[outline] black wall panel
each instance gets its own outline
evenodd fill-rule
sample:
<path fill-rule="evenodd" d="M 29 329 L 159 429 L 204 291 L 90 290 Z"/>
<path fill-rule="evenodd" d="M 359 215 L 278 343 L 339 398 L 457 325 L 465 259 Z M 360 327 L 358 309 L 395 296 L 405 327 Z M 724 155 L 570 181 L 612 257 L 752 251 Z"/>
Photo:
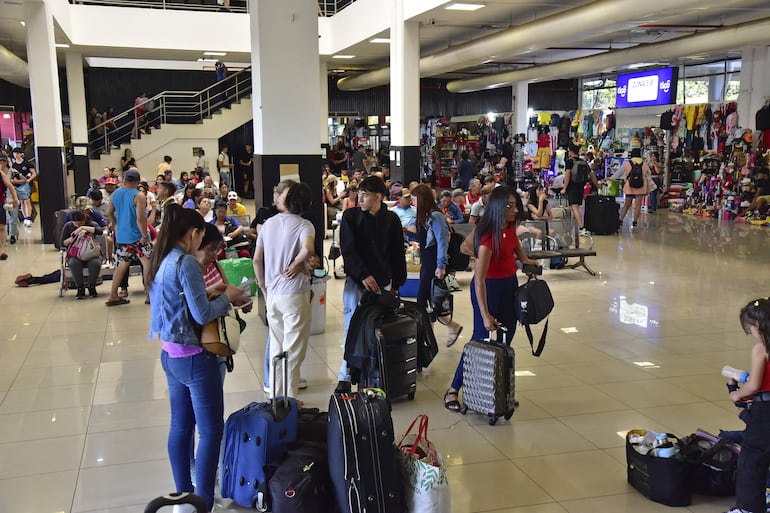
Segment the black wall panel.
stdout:
<path fill-rule="evenodd" d="M 529 107 L 537 111 L 542 110 L 570 111 L 578 109 L 578 79 L 569 79 L 567 80 L 561 80 L 533 83 L 529 85 Z"/>

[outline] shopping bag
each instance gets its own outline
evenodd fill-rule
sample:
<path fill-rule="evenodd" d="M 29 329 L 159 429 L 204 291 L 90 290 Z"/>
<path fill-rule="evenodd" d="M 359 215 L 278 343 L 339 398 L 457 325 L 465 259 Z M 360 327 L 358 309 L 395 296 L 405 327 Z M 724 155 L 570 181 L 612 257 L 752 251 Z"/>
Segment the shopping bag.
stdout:
<path fill-rule="evenodd" d="M 402 472 L 407 509 L 408 513 L 444 513 L 451 510 L 451 495 L 445 468 L 441 457 L 427 437 L 428 427 L 428 417 L 424 415 L 418 415 L 411 424 L 398 445 L 398 454 Z M 414 429 L 417 423 L 417 433 Z"/>
<path fill-rule="evenodd" d="M 219 263 L 224 273 L 228 283 L 238 287 L 244 280 L 255 279 L 255 275 L 252 260 L 248 258 L 233 258 L 220 260 Z M 256 283 L 250 284 L 250 296 L 256 296 Z"/>
<path fill-rule="evenodd" d="M 691 504 L 692 494 L 689 478 L 690 467 L 680 453 L 673 457 L 658 457 L 649 453 L 642 454 L 636 450 L 630 440 L 632 436 L 645 436 L 647 432 L 643 430 L 632 430 L 627 433 L 626 440 L 627 478 L 630 485 L 650 500 L 674 507 L 687 506 Z M 669 439 L 677 439 L 673 434 L 667 434 Z"/>
<path fill-rule="evenodd" d="M 89 261 L 93 258 L 101 257 L 101 247 L 92 235 L 84 233 L 76 237 L 76 239 L 71 243 L 67 253 L 69 257 L 73 257 L 85 262 Z"/>

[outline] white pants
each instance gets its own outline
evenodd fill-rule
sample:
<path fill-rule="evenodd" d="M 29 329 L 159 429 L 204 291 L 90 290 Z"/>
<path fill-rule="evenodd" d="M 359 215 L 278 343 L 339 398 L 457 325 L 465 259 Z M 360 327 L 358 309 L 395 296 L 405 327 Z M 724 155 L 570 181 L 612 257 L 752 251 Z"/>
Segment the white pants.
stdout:
<path fill-rule="evenodd" d="M 288 354 L 288 393 L 283 388 L 283 372 L 279 369 L 273 380 L 276 384 L 275 389 L 271 390 L 272 397 L 297 397 L 300 374 L 300 368 L 306 353 L 310 328 L 311 312 L 310 291 L 305 293 L 280 295 L 268 292 L 266 305 L 270 337 L 270 360 L 285 350 Z"/>

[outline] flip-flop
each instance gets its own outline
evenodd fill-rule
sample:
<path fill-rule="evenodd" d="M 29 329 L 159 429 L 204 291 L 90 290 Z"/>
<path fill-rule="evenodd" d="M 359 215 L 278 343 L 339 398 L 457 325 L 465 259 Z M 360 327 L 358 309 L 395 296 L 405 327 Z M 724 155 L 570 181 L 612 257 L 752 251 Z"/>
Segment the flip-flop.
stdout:
<path fill-rule="evenodd" d="M 1 253 L 0 256 L 0 260 L 6 260 L 8 259 L 8 255 L 5 253 Z"/>
<path fill-rule="evenodd" d="M 130 300 L 122 298 L 117 299 L 119 300 L 110 300 L 105 302 L 106 306 L 110 307 L 128 304 L 130 303 Z"/>
<path fill-rule="evenodd" d="M 463 330 L 463 326 L 460 326 L 458 330 L 454 333 L 454 336 L 450 336 L 448 340 L 447 341 L 446 347 L 450 347 L 455 344 Z"/>
<path fill-rule="evenodd" d="M 444 397 L 444 407 L 448 410 L 456 413 L 460 412 L 461 408 L 458 393 L 460 392 L 450 392 L 448 389 Z M 448 401 L 447 398 L 451 396 L 455 396 L 459 399 Z"/>

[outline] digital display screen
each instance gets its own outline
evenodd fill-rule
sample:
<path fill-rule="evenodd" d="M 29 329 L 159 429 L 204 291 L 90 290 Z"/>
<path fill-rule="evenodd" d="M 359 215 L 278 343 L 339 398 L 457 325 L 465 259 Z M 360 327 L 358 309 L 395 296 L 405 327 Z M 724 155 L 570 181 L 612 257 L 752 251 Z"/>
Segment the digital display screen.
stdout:
<path fill-rule="evenodd" d="M 661 69 L 617 75 L 616 108 L 626 108 L 662 105 L 668 105 L 676 103 L 678 75 L 678 68 L 666 68 Z"/>

